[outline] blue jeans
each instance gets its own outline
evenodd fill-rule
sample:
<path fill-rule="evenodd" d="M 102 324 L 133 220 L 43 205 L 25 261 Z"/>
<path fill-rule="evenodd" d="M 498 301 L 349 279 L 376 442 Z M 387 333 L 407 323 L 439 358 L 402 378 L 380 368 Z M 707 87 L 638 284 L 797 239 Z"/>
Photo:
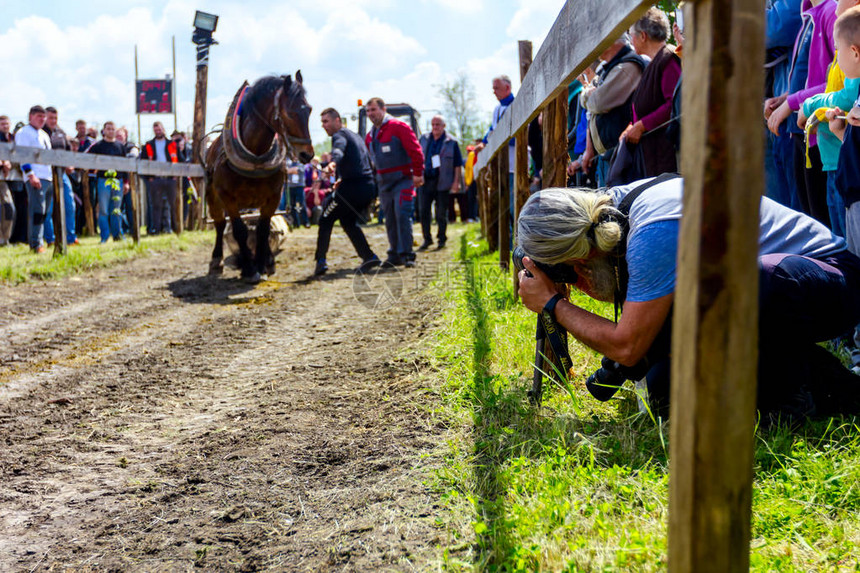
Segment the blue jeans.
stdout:
<path fill-rule="evenodd" d="M 67 243 L 73 243 L 76 239 L 75 226 L 76 222 L 75 218 L 76 208 L 72 186 L 68 174 L 63 173 L 63 199 L 65 211 L 66 237 Z M 48 205 L 44 230 L 44 234 L 46 242 L 54 242 L 55 236 L 53 221 L 53 200 L 51 200 Z M 53 187 L 52 184 L 48 192 L 53 199 Z"/>
<path fill-rule="evenodd" d="M 826 172 L 827 176 L 827 194 L 826 198 L 831 225 L 831 230 L 836 234 L 842 237 L 846 237 L 846 210 L 843 199 L 838 190 L 836 183 L 836 170 Z"/>
<path fill-rule="evenodd" d="M 122 238 L 121 226 L 122 218 L 121 210 L 122 192 L 122 180 L 116 179 L 119 184 L 119 189 L 114 189 L 107 185 L 107 179 L 99 177 L 97 183 L 98 207 L 98 225 L 100 234 L 101 242 L 106 242 L 111 235 L 116 241 Z"/>
<path fill-rule="evenodd" d="M 42 244 L 45 232 L 44 228 L 45 226 L 46 215 L 53 201 L 53 189 L 52 182 L 48 180 L 40 179 L 41 185 L 41 189 L 36 189 L 30 185 L 29 181 L 25 184 L 28 192 L 28 219 L 29 227 L 28 238 L 30 249 L 38 249 Z"/>
<path fill-rule="evenodd" d="M 596 170 L 596 175 L 598 187 L 601 188 L 606 187 L 606 183 L 608 178 L 609 170 L 609 159 L 603 159 L 603 155 L 597 157 Z"/>
<path fill-rule="evenodd" d="M 798 195 L 797 187 L 794 176 L 794 161 L 793 143 L 783 124 L 780 131 L 782 135 L 778 137 L 766 129 L 765 171 L 766 175 L 766 190 L 765 195 L 769 198 L 795 210 L 802 211 L 802 207 Z"/>
<path fill-rule="evenodd" d="M 289 198 L 288 196 L 289 207 L 296 225 L 300 224 L 306 226 L 310 225 L 306 207 L 304 191 L 303 187 L 294 186 L 288 188 Z"/>
<path fill-rule="evenodd" d="M 414 260 L 413 245 L 413 233 L 414 191 L 411 186 L 411 177 L 409 181 L 399 184 L 395 184 L 386 189 L 380 190 L 379 196 L 381 207 L 384 212 L 386 229 L 389 243 L 388 256 L 391 259 Z"/>

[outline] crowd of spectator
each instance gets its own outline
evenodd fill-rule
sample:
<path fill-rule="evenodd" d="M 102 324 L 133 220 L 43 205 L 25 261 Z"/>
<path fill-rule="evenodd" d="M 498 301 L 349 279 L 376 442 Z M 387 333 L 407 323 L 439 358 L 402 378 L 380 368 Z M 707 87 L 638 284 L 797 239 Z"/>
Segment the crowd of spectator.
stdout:
<path fill-rule="evenodd" d="M 82 119 L 76 121 L 74 135 L 70 136 L 59 126 L 59 114 L 56 108 L 33 105 L 29 111 L 27 123 L 20 122 L 12 129 L 10 117 L 0 114 L 0 142 L 38 148 L 109 155 L 119 157 L 139 157 L 158 161 L 187 162 L 191 160 L 190 146 L 183 132 L 174 131 L 169 139 L 161 122 L 155 122 L 153 129 L 155 137 L 145 144 L 142 152 L 129 138 L 129 130 L 124 126 L 117 127 L 113 121 L 106 121 L 99 130 Z M 34 253 L 42 253 L 56 241 L 53 218 L 54 202 L 52 169 L 46 165 L 28 165 L 14 166 L 7 162 L 0 162 L 0 246 L 15 243 L 28 244 Z M 89 202 L 95 226 L 103 243 L 110 239 L 120 240 L 130 232 L 133 213 L 128 174 L 106 170 L 86 173 L 83 169 L 65 168 L 62 172 L 61 188 L 64 206 L 67 245 L 79 245 L 78 237 L 85 229 L 87 219 L 84 206 Z M 146 187 L 146 227 L 149 235 L 178 229 L 176 179 L 148 177 L 143 180 Z M 20 169 L 23 181 L 9 176 L 13 169 Z M 186 190 L 192 184 L 184 178 L 180 186 Z"/>

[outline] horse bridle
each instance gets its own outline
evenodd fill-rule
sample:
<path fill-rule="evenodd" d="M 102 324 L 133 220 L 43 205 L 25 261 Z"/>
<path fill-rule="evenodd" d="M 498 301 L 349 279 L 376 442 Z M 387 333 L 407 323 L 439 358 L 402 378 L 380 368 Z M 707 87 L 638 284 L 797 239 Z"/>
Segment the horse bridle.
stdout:
<path fill-rule="evenodd" d="M 291 135 L 287 130 L 283 124 L 280 112 L 280 101 L 284 91 L 284 87 L 280 87 L 276 93 L 274 101 L 274 115 L 273 120 L 286 134 L 285 143 L 287 147 L 287 152 L 290 156 L 295 157 L 293 145 L 312 145 L 312 138 L 299 138 Z M 269 122 L 256 108 L 252 107 L 251 110 L 264 124 L 275 133 L 279 133 Z M 292 94 L 289 104 L 296 96 Z"/>

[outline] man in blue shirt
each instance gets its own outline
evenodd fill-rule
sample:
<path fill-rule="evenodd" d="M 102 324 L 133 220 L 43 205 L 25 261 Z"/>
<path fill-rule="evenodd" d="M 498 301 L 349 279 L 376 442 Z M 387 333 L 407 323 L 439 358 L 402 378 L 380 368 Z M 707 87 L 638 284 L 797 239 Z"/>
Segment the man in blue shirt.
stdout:
<path fill-rule="evenodd" d="M 650 402 L 656 413 L 668 413 L 671 331 L 683 189 L 681 178 L 643 181 L 597 193 L 576 189 L 548 189 L 531 196 L 518 220 L 518 242 L 527 255 L 523 263 L 533 276 L 520 272 L 520 293 L 524 305 L 535 312 L 548 311 L 571 335 L 616 363 L 621 380 L 647 378 Z M 860 259 L 847 250 L 846 242 L 816 220 L 764 197 L 760 207 L 759 254 L 760 284 L 758 406 L 763 413 L 800 419 L 813 415 L 860 411 L 860 379 L 843 367 L 838 358 L 816 344 L 848 332 L 860 319 Z M 533 262 L 571 265 L 579 275 L 575 286 L 593 298 L 624 304 L 617 324 L 560 298 L 552 281 Z M 627 217 L 617 209 L 627 194 L 650 182 L 654 183 L 633 200 Z M 608 392 L 591 390 L 595 396 L 605 401 L 613 396 L 617 387 Z"/>
<path fill-rule="evenodd" d="M 424 182 L 420 194 L 420 218 L 424 240 L 418 250 L 425 250 L 433 244 L 431 232 L 431 208 L 434 202 L 436 212 L 438 249 L 444 248 L 447 238 L 446 234 L 448 218 L 449 193 L 459 192 L 463 161 L 457 140 L 446 132 L 444 119 L 437 115 L 431 121 L 431 133 L 422 135 L 419 142 L 425 157 Z"/>

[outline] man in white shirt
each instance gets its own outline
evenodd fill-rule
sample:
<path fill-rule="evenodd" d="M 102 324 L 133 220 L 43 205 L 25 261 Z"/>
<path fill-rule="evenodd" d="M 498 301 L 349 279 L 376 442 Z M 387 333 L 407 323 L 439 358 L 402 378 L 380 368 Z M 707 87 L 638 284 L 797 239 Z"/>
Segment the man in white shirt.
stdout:
<path fill-rule="evenodd" d="M 42 253 L 46 251 L 43 240 L 45 216 L 53 200 L 52 172 L 50 165 L 24 164 L 20 166 L 24 176 L 28 193 L 28 223 L 29 227 L 28 238 L 31 250 L 37 253 Z M 51 150 L 51 137 L 43 130 L 47 118 L 45 109 L 41 106 L 35 105 L 29 110 L 29 124 L 20 129 L 15 137 L 16 144 L 23 147 L 34 147 Z"/>

